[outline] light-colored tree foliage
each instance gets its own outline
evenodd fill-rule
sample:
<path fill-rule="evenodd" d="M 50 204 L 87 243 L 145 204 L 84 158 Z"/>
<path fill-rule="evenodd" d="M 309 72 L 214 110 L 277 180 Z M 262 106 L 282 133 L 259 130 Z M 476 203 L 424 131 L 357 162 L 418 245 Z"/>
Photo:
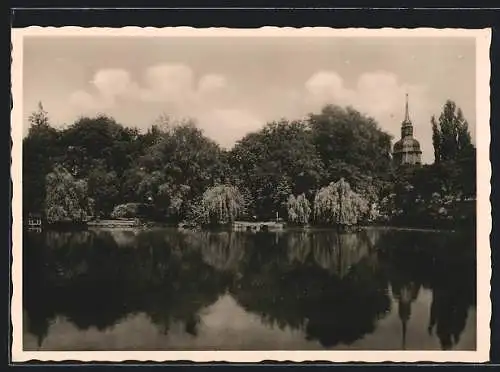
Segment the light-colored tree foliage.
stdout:
<path fill-rule="evenodd" d="M 120 204 L 114 207 L 113 211 L 111 213 L 111 217 L 114 218 L 137 218 L 139 215 L 140 204 L 138 203 L 127 203 L 125 204 Z"/>
<path fill-rule="evenodd" d="M 288 221 L 294 224 L 305 225 L 309 223 L 310 216 L 312 211 L 309 202 L 304 194 L 300 194 L 299 196 L 290 195 L 287 203 L 288 217 Z"/>
<path fill-rule="evenodd" d="M 86 180 L 76 180 L 67 169 L 57 165 L 52 172 L 47 175 L 46 180 L 46 218 L 49 223 L 68 222 L 81 222 L 85 220 L 88 214 L 89 210 L 90 201 L 88 197 L 87 184 Z"/>
<path fill-rule="evenodd" d="M 217 224 L 221 224 L 233 222 L 236 218 L 244 212 L 245 208 L 245 200 L 238 188 L 230 185 L 217 185 L 206 190 L 203 195 L 201 202 L 202 221 L 205 223 Z"/>
<path fill-rule="evenodd" d="M 360 220 L 368 211 L 368 205 L 366 200 L 361 196 L 353 191 L 348 183 L 342 177 L 338 182 L 329 184 L 318 191 L 315 197 L 314 204 L 314 216 L 317 222 L 324 224 L 339 225 L 356 225 Z"/>

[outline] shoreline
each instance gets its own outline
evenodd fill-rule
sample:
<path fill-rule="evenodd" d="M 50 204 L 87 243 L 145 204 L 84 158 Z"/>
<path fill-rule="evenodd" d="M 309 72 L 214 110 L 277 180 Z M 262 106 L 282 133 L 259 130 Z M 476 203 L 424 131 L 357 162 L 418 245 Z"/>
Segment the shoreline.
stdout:
<path fill-rule="evenodd" d="M 63 229 L 59 226 L 45 226 L 40 230 L 53 231 L 69 231 L 92 230 L 131 230 L 168 229 L 195 231 L 224 231 L 247 232 L 276 232 L 299 231 L 328 231 L 337 230 L 337 227 L 319 226 L 289 226 L 285 223 L 267 222 L 246 222 L 236 221 L 238 225 L 230 227 L 229 226 L 214 228 L 194 227 L 148 221 L 128 220 L 109 220 L 95 221 L 90 222 L 85 225 L 71 224 L 65 225 Z M 450 233 L 467 230 L 473 230 L 466 227 L 463 228 L 459 227 L 453 229 L 439 228 L 387 225 L 357 225 L 351 233 L 361 230 L 375 229 L 386 230 L 407 231 L 437 233 L 449 232 Z M 246 228 L 240 228 L 243 224 Z M 30 228 L 25 228 L 25 230 L 30 230 Z"/>

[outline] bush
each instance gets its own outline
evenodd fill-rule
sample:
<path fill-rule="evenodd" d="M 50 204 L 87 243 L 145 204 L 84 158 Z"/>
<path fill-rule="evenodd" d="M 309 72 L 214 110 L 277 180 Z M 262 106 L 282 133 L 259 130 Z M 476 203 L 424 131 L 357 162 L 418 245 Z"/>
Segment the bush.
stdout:
<path fill-rule="evenodd" d="M 115 206 L 111 214 L 111 217 L 116 219 L 123 218 L 135 218 L 140 217 L 141 213 L 141 204 L 139 203 L 125 203 L 127 204 L 122 204 Z"/>

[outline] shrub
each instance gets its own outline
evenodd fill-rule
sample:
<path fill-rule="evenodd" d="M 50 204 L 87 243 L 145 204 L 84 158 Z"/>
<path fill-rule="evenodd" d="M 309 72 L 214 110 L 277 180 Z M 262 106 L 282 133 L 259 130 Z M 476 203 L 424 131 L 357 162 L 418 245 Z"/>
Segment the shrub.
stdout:
<path fill-rule="evenodd" d="M 127 204 L 122 204 L 115 206 L 111 214 L 111 217 L 116 219 L 123 218 L 136 218 L 140 216 L 141 208 L 141 207 L 140 203 L 125 203 Z"/>

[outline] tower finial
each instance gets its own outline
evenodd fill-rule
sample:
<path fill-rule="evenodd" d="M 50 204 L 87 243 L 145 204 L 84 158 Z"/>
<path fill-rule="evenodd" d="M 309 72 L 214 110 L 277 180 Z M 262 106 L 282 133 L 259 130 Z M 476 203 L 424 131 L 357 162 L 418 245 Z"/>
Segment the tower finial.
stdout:
<path fill-rule="evenodd" d="M 406 93 L 406 97 L 405 112 L 405 122 L 409 122 L 410 120 L 409 116 L 408 101 L 408 93 Z"/>

